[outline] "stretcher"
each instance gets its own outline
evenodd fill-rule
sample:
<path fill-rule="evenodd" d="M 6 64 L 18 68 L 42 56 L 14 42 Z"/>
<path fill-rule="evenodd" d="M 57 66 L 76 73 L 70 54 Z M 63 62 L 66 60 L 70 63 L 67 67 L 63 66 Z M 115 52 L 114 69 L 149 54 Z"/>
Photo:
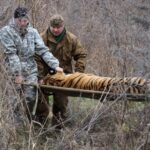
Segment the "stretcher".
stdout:
<path fill-rule="evenodd" d="M 37 89 L 46 89 L 44 90 L 48 93 L 47 94 L 51 95 L 53 93 L 61 93 L 59 92 L 66 94 L 67 96 L 76 97 L 81 97 L 93 99 L 99 100 L 101 101 L 106 100 L 110 101 L 119 100 L 125 100 L 141 102 L 147 101 L 145 102 L 150 102 L 150 94 L 145 92 L 145 94 L 131 94 L 124 92 L 118 94 L 109 92 L 101 91 L 86 90 L 80 89 L 71 88 L 67 88 L 55 86 L 46 85 L 32 84 L 22 83 L 25 85 L 29 85 L 34 86 L 39 88 Z"/>

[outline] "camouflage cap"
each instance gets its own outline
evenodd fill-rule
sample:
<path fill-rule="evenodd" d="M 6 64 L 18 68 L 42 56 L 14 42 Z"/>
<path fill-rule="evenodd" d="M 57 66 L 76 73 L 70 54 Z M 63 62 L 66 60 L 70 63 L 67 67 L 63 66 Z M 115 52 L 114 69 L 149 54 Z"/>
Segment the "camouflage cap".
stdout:
<path fill-rule="evenodd" d="M 56 26 L 60 27 L 64 25 L 64 20 L 62 16 L 58 14 L 54 15 L 50 18 L 50 26 L 55 27 Z"/>

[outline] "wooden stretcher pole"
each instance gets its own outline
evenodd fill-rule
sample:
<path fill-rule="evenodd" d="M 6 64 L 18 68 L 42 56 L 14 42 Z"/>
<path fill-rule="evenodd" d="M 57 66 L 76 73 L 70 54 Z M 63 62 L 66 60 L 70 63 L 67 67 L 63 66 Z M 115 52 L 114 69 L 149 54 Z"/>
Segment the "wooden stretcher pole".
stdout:
<path fill-rule="evenodd" d="M 47 93 L 47 90 L 49 94 L 53 93 L 54 92 L 60 92 L 65 94 L 69 96 L 78 97 L 84 97 L 93 99 L 97 99 L 102 101 L 105 98 L 109 100 L 110 101 L 116 100 L 116 99 L 121 100 L 125 100 L 141 102 L 147 101 L 145 102 L 150 102 L 150 94 L 133 94 L 135 95 L 127 93 L 123 92 L 125 93 L 116 94 L 109 92 L 99 91 L 87 90 L 79 89 L 69 88 L 53 86 L 45 85 L 41 85 L 30 83 L 32 84 L 24 83 L 22 84 L 24 85 L 28 85 L 38 87 L 46 90 Z"/>

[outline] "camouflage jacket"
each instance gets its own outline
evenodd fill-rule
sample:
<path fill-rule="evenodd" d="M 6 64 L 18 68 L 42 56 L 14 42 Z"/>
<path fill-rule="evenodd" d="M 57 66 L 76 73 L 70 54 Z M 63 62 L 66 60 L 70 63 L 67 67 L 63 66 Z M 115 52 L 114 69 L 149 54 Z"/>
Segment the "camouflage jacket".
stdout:
<path fill-rule="evenodd" d="M 49 52 L 48 46 L 47 48 L 44 43 L 37 30 L 30 26 L 28 26 L 27 31 L 27 32 L 24 37 L 21 36 L 15 24 L 10 24 L 10 25 L 3 27 L 0 31 L 0 42 L 4 48 L 3 47 L 3 52 L 5 56 L 5 61 L 7 65 L 10 72 L 14 75 L 24 75 L 24 76 L 28 75 L 32 73 L 37 73 L 37 65 L 34 59 L 34 55 L 35 53 L 41 56 L 48 66 L 54 68 L 60 65 L 59 64 L 58 60 Z"/>
<path fill-rule="evenodd" d="M 49 49 L 55 57 L 59 60 L 60 64 L 60 68 L 61 66 L 63 68 L 65 73 L 72 73 L 74 69 L 75 72 L 84 72 L 85 69 L 87 52 L 82 46 L 80 42 L 76 36 L 71 33 L 67 31 L 66 30 L 66 34 L 63 40 L 59 43 L 56 42 L 51 32 L 50 32 L 48 28 L 47 30 L 41 33 L 42 39 L 43 37 L 44 42 L 49 48 Z M 39 77 L 41 77 L 41 78 L 46 75 L 48 70 L 47 69 L 46 65 L 41 59 L 36 56 L 36 60 L 38 65 L 39 71 Z M 74 66 L 72 65 L 75 64 Z"/>

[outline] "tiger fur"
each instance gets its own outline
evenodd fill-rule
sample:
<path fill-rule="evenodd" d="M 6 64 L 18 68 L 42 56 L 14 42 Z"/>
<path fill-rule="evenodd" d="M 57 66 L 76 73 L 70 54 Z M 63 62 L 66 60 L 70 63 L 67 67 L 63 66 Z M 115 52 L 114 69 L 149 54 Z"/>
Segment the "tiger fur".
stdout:
<path fill-rule="evenodd" d="M 116 93 L 120 93 L 124 92 L 132 94 L 145 94 L 148 88 L 150 91 L 150 79 L 146 79 L 139 77 L 130 77 L 120 78 L 106 77 L 96 76 L 96 75 L 81 73 L 77 72 L 72 74 L 66 75 L 63 73 L 57 73 L 54 75 L 49 75 L 45 77 L 44 82 L 45 85 L 49 85 L 63 87 L 72 88 L 89 90 L 100 91 L 111 92 Z"/>

